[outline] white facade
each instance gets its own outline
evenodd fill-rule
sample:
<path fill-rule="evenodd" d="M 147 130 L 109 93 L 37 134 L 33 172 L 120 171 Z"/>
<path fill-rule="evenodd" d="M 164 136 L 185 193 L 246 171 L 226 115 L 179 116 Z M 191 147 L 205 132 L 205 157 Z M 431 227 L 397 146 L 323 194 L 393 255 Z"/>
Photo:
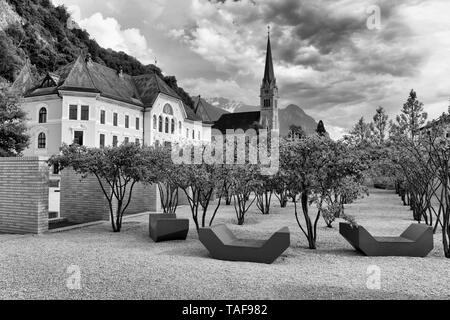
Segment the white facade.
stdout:
<path fill-rule="evenodd" d="M 162 145 L 166 143 L 206 143 L 211 141 L 211 126 L 203 123 L 189 120 L 181 100 L 160 93 L 154 102 L 153 107 L 146 110 L 142 107 L 106 98 L 94 93 L 87 93 L 60 91 L 58 95 L 52 95 L 24 98 L 22 105 L 23 110 L 28 113 L 28 125 L 31 138 L 29 148 L 23 152 L 25 156 L 50 156 L 58 153 L 62 144 L 72 144 L 76 137 L 84 146 L 91 147 L 112 146 L 115 141 L 118 145 L 125 142 L 153 145 L 157 142 Z M 160 117 L 162 121 L 162 128 L 158 127 Z M 172 133 L 172 120 L 175 126 Z M 117 123 L 113 120 L 117 116 Z M 43 109 L 46 115 L 44 120 Z M 104 113 L 104 122 L 101 114 Z M 168 120 L 168 128 L 165 127 Z M 156 116 L 156 127 L 154 122 Z"/>

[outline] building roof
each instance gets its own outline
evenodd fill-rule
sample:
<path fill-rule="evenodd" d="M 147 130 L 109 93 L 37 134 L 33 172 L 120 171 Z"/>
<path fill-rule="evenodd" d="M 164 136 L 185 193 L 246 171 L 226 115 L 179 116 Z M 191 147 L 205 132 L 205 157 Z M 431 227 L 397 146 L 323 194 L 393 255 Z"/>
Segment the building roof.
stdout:
<path fill-rule="evenodd" d="M 147 108 L 151 108 L 160 93 L 181 100 L 177 93 L 171 88 L 155 73 L 147 74 L 139 76 L 132 76 L 92 61 L 90 58 L 80 55 L 76 60 L 64 66 L 52 73 L 49 72 L 39 84 L 25 94 L 25 97 L 31 97 L 58 93 L 61 90 L 97 93 L 104 97 Z M 182 103 L 189 120 L 198 121 L 202 120 L 190 108 Z"/>
<path fill-rule="evenodd" d="M 17 93 L 22 94 L 26 92 L 31 88 L 32 88 L 35 83 L 36 80 L 34 79 L 33 74 L 31 68 L 31 64 L 28 58 L 25 64 L 16 78 L 10 89 L 12 92 L 16 92 Z"/>
<path fill-rule="evenodd" d="M 271 49 L 270 34 L 269 34 L 268 38 L 266 56 L 265 68 L 263 80 L 263 86 L 264 84 L 271 85 L 275 85 L 276 81 L 275 74 L 274 76 L 274 71 L 272 55 Z"/>
<path fill-rule="evenodd" d="M 261 111 L 255 111 L 253 112 L 231 113 L 222 115 L 218 121 L 217 120 L 213 126 L 213 129 L 217 129 L 224 133 L 225 133 L 227 129 L 231 129 L 236 130 L 241 129 L 245 131 L 249 129 L 257 129 L 260 127 L 260 123 Z"/>
<path fill-rule="evenodd" d="M 227 111 L 222 109 L 214 106 L 208 103 L 203 99 L 199 96 L 193 98 L 195 107 L 194 108 L 195 113 L 205 122 L 209 122 L 212 123 L 218 121 L 223 114 L 227 114 L 229 112 Z"/>

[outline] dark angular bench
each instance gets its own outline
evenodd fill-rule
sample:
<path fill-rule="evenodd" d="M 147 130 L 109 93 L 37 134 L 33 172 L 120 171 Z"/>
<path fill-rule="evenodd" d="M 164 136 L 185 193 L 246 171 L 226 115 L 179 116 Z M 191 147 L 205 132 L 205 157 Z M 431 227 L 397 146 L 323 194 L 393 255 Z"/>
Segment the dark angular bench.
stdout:
<path fill-rule="evenodd" d="M 347 223 L 340 223 L 340 234 L 358 251 L 368 256 L 396 256 L 419 257 L 425 257 L 430 253 L 434 246 L 433 239 L 433 228 L 424 224 L 413 224 L 406 229 L 399 237 L 374 237 L 362 226 L 353 227 Z"/>
<path fill-rule="evenodd" d="M 175 240 L 185 240 L 187 236 L 189 229 L 189 219 L 177 219 L 176 214 L 149 214 L 149 234 L 152 239 L 156 242 Z"/>
<path fill-rule="evenodd" d="M 207 249 L 213 258 L 221 260 L 253 262 L 271 264 L 290 246 L 290 233 L 288 227 L 283 228 L 274 234 L 267 240 L 252 240 L 238 239 L 224 224 L 206 228 L 199 228 L 199 238 L 201 242 Z"/>

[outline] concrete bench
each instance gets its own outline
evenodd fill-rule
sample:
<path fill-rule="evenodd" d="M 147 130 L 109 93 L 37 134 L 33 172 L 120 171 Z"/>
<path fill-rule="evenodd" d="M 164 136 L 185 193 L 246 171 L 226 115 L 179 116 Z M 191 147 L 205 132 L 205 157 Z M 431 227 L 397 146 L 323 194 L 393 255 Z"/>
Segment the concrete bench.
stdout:
<path fill-rule="evenodd" d="M 187 236 L 189 229 L 189 219 L 177 219 L 176 214 L 149 214 L 149 234 L 152 239 L 156 242 L 175 240 L 185 240 Z"/>
<path fill-rule="evenodd" d="M 340 223 L 340 234 L 358 251 L 368 256 L 398 256 L 421 257 L 426 257 L 433 248 L 434 247 L 433 238 L 433 228 L 424 224 L 413 224 L 409 227 L 398 237 L 373 237 L 363 226 L 353 227 L 347 223 Z"/>
<path fill-rule="evenodd" d="M 202 243 L 210 253 L 213 258 L 221 260 L 237 261 L 241 261 L 272 264 L 290 245 L 290 233 L 287 227 L 283 228 L 274 234 L 267 240 L 238 239 L 224 224 L 206 228 L 199 228 L 199 238 Z"/>

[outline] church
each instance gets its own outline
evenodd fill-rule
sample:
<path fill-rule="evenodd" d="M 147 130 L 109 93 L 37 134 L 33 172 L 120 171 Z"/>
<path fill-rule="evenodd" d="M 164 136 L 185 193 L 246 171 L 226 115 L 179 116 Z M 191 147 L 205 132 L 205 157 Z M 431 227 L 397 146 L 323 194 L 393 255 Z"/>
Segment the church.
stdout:
<path fill-rule="evenodd" d="M 270 37 L 270 32 L 268 36 L 266 56 L 264 74 L 260 91 L 260 111 L 235 113 L 225 114 L 221 116 L 219 120 L 214 123 L 213 128 L 225 134 L 226 130 L 229 129 L 235 130 L 242 129 L 244 132 L 249 129 L 266 129 L 273 132 L 274 131 L 279 132 L 278 102 L 279 98 L 277 85 L 274 71 L 271 46 Z"/>

